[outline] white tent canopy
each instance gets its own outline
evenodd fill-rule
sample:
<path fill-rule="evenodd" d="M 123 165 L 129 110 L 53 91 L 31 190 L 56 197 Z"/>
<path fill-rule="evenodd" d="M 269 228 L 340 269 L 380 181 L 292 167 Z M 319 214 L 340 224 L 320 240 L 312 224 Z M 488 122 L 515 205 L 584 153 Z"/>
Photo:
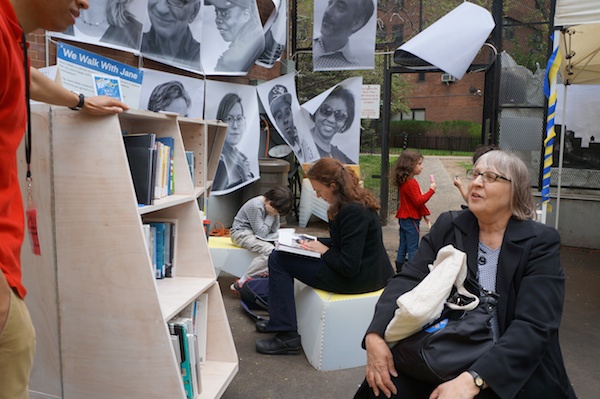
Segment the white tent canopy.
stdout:
<path fill-rule="evenodd" d="M 556 5 L 554 25 L 556 29 L 561 29 L 560 42 L 560 50 L 563 57 L 561 72 L 564 84 L 600 84 L 600 2 L 596 0 L 557 0 Z"/>
<path fill-rule="evenodd" d="M 555 30 L 560 31 L 558 39 L 562 61 L 560 70 L 564 87 L 562 99 L 562 132 L 567 132 L 567 127 L 565 122 L 567 91 L 567 86 L 575 84 L 600 84 L 600 2 L 596 0 L 556 0 L 555 18 L 554 22 Z M 555 227 L 558 228 L 561 191 L 561 183 L 565 134 L 561 134 L 559 152 L 559 163 Z"/>

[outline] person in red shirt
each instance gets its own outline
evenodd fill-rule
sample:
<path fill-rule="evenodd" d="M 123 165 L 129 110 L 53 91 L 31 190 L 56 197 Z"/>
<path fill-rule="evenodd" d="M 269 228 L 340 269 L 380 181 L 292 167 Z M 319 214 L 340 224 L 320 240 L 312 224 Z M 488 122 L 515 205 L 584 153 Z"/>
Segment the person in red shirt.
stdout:
<path fill-rule="evenodd" d="M 28 386 L 35 346 L 35 332 L 24 301 L 26 290 L 21 281 L 20 251 L 24 236 L 24 211 L 20 189 L 19 178 L 26 179 L 17 173 L 17 150 L 26 129 L 27 116 L 25 83 L 28 70 L 30 97 L 35 100 L 80 109 L 92 114 L 103 114 L 121 112 L 128 109 L 127 105 L 115 99 L 103 96 L 86 98 L 61 87 L 25 62 L 25 34 L 41 28 L 52 31 L 63 31 L 74 23 L 80 9 L 88 7 L 88 0 L 0 0 L 0 201 L 0 288 L 0 399 L 19 399 L 28 398 Z"/>
<path fill-rule="evenodd" d="M 432 196 L 436 189 L 436 184 L 432 181 L 430 185 L 430 189 L 424 194 L 422 193 L 419 185 L 414 176 L 419 175 L 423 169 L 423 156 L 415 150 L 405 150 L 400 156 L 396 163 L 392 174 L 393 182 L 398 188 L 399 192 L 399 206 L 395 217 L 399 219 L 399 231 L 400 235 L 399 244 L 396 262 L 396 268 L 399 272 L 404 262 L 411 260 L 418 248 L 420 236 L 420 221 L 422 217 L 427 217 L 430 213 L 425 204 Z"/>

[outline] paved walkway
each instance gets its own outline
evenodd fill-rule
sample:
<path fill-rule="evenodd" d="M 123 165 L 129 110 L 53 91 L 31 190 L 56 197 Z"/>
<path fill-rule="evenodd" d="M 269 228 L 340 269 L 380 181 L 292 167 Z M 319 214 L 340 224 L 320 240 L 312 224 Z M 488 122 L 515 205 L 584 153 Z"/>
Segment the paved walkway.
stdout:
<path fill-rule="evenodd" d="M 240 362 L 240 370 L 223 396 L 224 399 L 318 399 L 325 398 L 340 399 L 351 398 L 364 377 L 364 367 L 335 371 L 317 371 L 308 362 L 305 356 L 268 356 L 257 354 L 254 349 L 254 340 L 265 337 L 255 331 L 254 324 L 241 308 L 237 297 L 229 291 L 228 287 L 235 279 L 224 274 L 219 279 Z M 561 328 L 561 339 L 564 357 L 571 380 L 580 399 L 594 399 L 599 397 L 600 387 L 600 371 L 598 360 L 600 356 L 600 296 L 597 291 L 600 284 L 600 251 L 578 249 L 562 247 L 561 259 L 567 278 L 567 284 L 563 322 Z M 452 184 L 452 178 L 437 157 L 425 157 L 423 174 L 417 178 L 423 190 L 429 188 L 429 175 L 434 174 L 437 185 L 436 193 L 427 204 L 432 214 L 432 223 L 444 210 L 459 209 L 463 201 L 458 191 Z M 391 259 L 395 261 L 398 238 L 397 220 L 391 214 L 387 226 L 383 227 L 384 242 Z M 327 235 L 326 223 L 312 220 L 304 230 L 316 235 Z M 424 235 L 430 230 L 423 221 L 420 226 Z M 391 211 L 397 204 L 390 204 Z"/>

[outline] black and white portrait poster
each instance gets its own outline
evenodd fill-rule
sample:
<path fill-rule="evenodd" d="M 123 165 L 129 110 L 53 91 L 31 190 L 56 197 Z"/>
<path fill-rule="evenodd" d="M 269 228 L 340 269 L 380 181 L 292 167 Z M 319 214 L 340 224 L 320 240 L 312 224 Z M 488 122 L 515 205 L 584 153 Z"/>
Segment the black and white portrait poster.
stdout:
<path fill-rule="evenodd" d="M 206 92 L 211 94 L 211 101 L 205 104 L 205 120 L 220 120 L 225 122 L 229 125 L 211 193 L 215 195 L 221 195 L 226 194 L 245 186 L 259 179 L 258 149 L 260 140 L 260 126 L 258 106 L 258 100 L 255 87 L 245 85 L 207 80 L 206 85 Z"/>
<path fill-rule="evenodd" d="M 313 71 L 373 69 L 376 31 L 376 0 L 338 0 L 320 1 L 314 1 L 313 62 Z"/>
<path fill-rule="evenodd" d="M 86 43 L 128 51 L 136 53 L 139 51 L 143 25 L 143 17 L 146 13 L 147 4 L 148 0 L 94 0 L 89 3 L 89 8 L 80 10 L 80 14 L 73 25 L 63 32 L 50 32 L 50 36 Z"/>
<path fill-rule="evenodd" d="M 203 114 L 204 94 L 204 86 L 205 80 L 178 75 L 150 69 L 143 69 L 144 75 L 140 97 L 139 109 L 146 109 L 156 112 L 160 112 L 176 114 L 193 118 L 202 118 Z"/>
<path fill-rule="evenodd" d="M 141 45 L 141 52 L 143 56 L 163 63 L 194 72 L 201 72 L 200 51 L 200 45 L 202 34 L 202 20 L 201 13 L 203 6 L 203 0 L 146 0 L 147 6 Z"/>
<path fill-rule="evenodd" d="M 360 104 L 362 85 L 362 76 L 347 79 L 322 93 L 302 105 L 303 110 L 310 127 L 310 131 L 319 153 L 319 158 L 328 157 L 336 158 L 344 164 L 358 164 L 359 160 L 360 136 Z"/>
<path fill-rule="evenodd" d="M 282 58 L 281 57 L 286 47 L 287 39 L 288 13 L 287 0 L 273 0 L 274 8 L 264 27 L 265 43 L 265 49 L 256 62 L 257 65 L 267 68 L 272 68 L 275 63 Z"/>
<path fill-rule="evenodd" d="M 203 24 L 202 65 L 204 73 L 208 75 L 246 75 L 248 71 L 255 63 L 264 50 L 265 44 L 263 29 L 259 16 L 256 0 L 204 0 Z"/>
<path fill-rule="evenodd" d="M 320 159 L 319 154 L 316 147 L 309 129 L 302 115 L 301 109 L 297 97 L 295 83 L 293 74 L 287 74 L 257 86 L 257 90 L 258 94 L 270 120 L 280 135 L 293 151 L 300 163 L 310 163 Z"/>

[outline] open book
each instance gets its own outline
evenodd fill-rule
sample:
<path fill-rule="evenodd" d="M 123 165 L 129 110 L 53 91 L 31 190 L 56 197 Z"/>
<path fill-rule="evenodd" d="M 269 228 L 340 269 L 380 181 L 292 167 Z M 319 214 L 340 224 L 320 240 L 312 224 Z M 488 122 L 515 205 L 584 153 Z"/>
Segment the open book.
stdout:
<path fill-rule="evenodd" d="M 321 254 L 317 252 L 302 248 L 301 241 L 314 241 L 318 239 L 314 236 L 306 234 L 296 233 L 294 229 L 289 229 L 280 229 L 278 239 L 275 243 L 275 249 L 281 251 L 316 258 L 320 258 Z"/>

